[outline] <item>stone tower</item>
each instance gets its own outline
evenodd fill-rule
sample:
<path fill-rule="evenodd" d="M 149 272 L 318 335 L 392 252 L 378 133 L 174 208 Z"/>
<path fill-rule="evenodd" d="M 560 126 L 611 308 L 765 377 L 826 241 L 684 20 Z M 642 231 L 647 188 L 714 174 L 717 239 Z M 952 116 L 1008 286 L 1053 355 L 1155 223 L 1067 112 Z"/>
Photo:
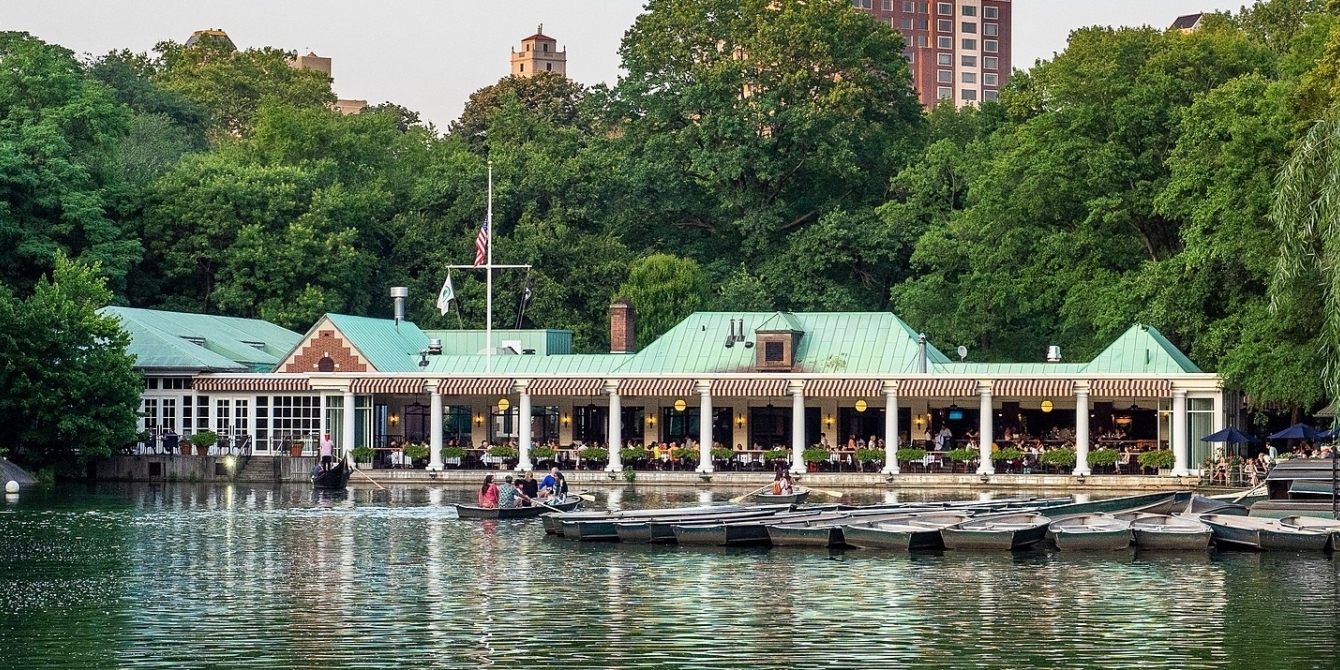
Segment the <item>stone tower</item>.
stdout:
<path fill-rule="evenodd" d="M 555 72 L 566 77 L 566 51 L 558 51 L 556 40 L 543 34 L 542 23 L 534 35 L 522 39 L 522 50 L 511 49 L 511 75 L 529 77 L 539 72 Z"/>

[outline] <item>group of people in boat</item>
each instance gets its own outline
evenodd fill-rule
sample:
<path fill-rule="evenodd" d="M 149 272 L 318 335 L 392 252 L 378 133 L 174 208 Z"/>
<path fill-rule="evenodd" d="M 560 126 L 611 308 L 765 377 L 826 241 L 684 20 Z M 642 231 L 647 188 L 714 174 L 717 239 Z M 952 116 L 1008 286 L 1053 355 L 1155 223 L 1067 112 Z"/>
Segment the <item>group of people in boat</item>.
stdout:
<path fill-rule="evenodd" d="M 510 475 L 506 475 L 501 485 L 494 482 L 494 474 L 486 475 L 478 495 L 479 507 L 508 509 L 518 507 L 529 507 L 546 498 L 561 497 L 567 494 L 568 490 L 566 479 L 556 466 L 541 480 L 537 482 L 532 471 L 528 471 L 523 475 L 515 479 Z"/>

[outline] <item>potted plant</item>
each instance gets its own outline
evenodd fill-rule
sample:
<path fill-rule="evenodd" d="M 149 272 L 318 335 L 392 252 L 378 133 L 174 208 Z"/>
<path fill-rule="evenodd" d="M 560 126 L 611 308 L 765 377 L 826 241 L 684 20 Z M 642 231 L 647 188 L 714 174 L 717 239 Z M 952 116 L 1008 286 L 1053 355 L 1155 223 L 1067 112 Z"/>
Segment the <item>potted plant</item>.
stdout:
<path fill-rule="evenodd" d="M 619 453 L 622 461 L 628 464 L 645 459 L 649 453 L 645 447 L 638 446 L 621 448 Z"/>
<path fill-rule="evenodd" d="M 428 446 L 420 444 L 409 444 L 404 447 L 402 451 L 404 458 L 409 460 L 413 464 L 418 461 L 428 458 L 430 454 Z"/>
<path fill-rule="evenodd" d="M 877 462 L 883 459 L 885 456 L 884 450 L 876 448 L 867 448 L 863 449 L 858 449 L 854 451 L 853 457 L 857 463 L 861 465 L 862 471 L 867 464 Z"/>
<path fill-rule="evenodd" d="M 447 447 L 442 449 L 442 457 L 445 462 L 452 459 L 456 459 L 459 464 L 463 464 L 463 460 L 466 456 L 467 453 L 465 448 L 461 447 Z"/>
<path fill-rule="evenodd" d="M 924 461 L 926 454 L 926 450 L 919 448 L 905 448 L 897 449 L 896 456 L 897 460 L 901 463 L 908 465 L 915 462 L 920 462 Z"/>
<path fill-rule="evenodd" d="M 608 449 L 597 447 L 589 447 L 578 452 L 580 459 L 592 462 L 604 462 L 608 460 Z"/>
<path fill-rule="evenodd" d="M 966 472 L 966 464 L 979 457 L 978 450 L 963 448 L 959 448 L 948 451 L 944 456 L 954 463 L 964 463 Z"/>
<path fill-rule="evenodd" d="M 815 471 L 819 463 L 826 462 L 829 456 L 828 450 L 817 446 L 813 446 L 806 449 L 802 452 L 802 460 L 806 463 L 811 465 L 810 471 Z"/>
<path fill-rule="evenodd" d="M 1072 467 L 1076 461 L 1076 453 L 1073 449 L 1065 448 L 1059 448 L 1044 452 L 1041 456 L 1040 461 L 1045 465 L 1052 466 L 1057 468 Z"/>
<path fill-rule="evenodd" d="M 771 462 L 777 460 L 788 459 L 788 450 L 779 448 L 765 451 L 762 456 L 766 462 Z"/>
<path fill-rule="evenodd" d="M 1008 473 L 1013 464 L 1021 459 L 1023 455 L 1022 451 L 1016 448 L 1010 447 L 998 449 L 992 453 L 993 461 L 1001 462 Z"/>
<path fill-rule="evenodd" d="M 1105 448 L 1092 451 L 1087 455 L 1087 462 L 1092 467 L 1107 467 L 1114 466 L 1120 459 L 1120 452 L 1114 449 Z"/>
<path fill-rule="evenodd" d="M 735 454 L 732 449 L 724 447 L 715 447 L 711 449 L 711 456 L 714 460 L 723 461 L 728 461 L 734 458 Z"/>
<path fill-rule="evenodd" d="M 213 431 L 204 431 L 191 435 L 188 439 L 189 443 L 196 448 L 196 452 L 198 456 L 206 456 L 210 447 L 217 443 L 218 437 L 217 433 Z"/>
<path fill-rule="evenodd" d="M 375 454 L 375 450 L 371 447 L 365 445 L 356 447 L 350 452 L 358 467 L 364 469 L 370 469 L 371 460 Z"/>
<path fill-rule="evenodd" d="M 294 441 L 290 443 L 290 456 L 296 458 L 301 457 L 304 449 L 304 444 L 300 441 Z"/>
<path fill-rule="evenodd" d="M 553 459 L 557 454 L 557 450 L 552 447 L 546 446 L 538 446 L 532 448 L 530 452 L 531 457 L 536 461 L 549 460 Z"/>
<path fill-rule="evenodd" d="M 1175 464 L 1175 456 L 1171 450 L 1165 449 L 1147 451 L 1139 454 L 1138 461 L 1142 468 L 1148 468 L 1160 470 L 1164 470 L 1171 467 Z"/>

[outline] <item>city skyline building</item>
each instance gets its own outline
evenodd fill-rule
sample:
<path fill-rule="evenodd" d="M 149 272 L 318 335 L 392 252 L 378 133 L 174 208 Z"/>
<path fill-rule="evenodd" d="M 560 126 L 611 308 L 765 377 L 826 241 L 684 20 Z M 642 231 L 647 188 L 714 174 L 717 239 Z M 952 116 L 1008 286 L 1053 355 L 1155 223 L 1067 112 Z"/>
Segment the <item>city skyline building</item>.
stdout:
<path fill-rule="evenodd" d="M 1007 82 L 1012 69 L 1011 48 L 1012 0 L 852 0 L 855 7 L 888 24 L 903 35 L 906 41 L 905 51 L 913 76 L 913 83 L 924 106 L 930 107 L 951 99 L 957 108 L 998 99 L 999 91 Z"/>

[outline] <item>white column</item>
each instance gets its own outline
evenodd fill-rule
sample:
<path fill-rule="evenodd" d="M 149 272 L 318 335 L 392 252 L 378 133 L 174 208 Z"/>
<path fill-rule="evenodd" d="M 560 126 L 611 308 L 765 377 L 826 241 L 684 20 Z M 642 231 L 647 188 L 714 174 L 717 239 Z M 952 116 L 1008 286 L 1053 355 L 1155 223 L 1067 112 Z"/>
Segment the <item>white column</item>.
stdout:
<path fill-rule="evenodd" d="M 426 469 L 432 471 L 438 471 L 443 470 L 442 450 L 443 446 L 442 440 L 443 426 L 443 400 L 441 395 L 438 391 L 438 381 L 429 381 L 426 387 L 426 392 L 430 394 L 430 462 Z"/>
<path fill-rule="evenodd" d="M 533 469 L 533 465 L 530 459 L 530 451 L 532 440 L 532 422 L 531 399 L 526 387 L 526 382 L 522 382 L 517 385 L 519 392 L 519 458 L 516 471 L 522 472 Z"/>
<path fill-rule="evenodd" d="M 1174 452 L 1175 461 L 1172 475 L 1177 476 L 1185 476 L 1190 474 L 1189 467 L 1189 458 L 1187 438 L 1187 399 L 1185 390 L 1173 390 L 1171 446 Z"/>
<path fill-rule="evenodd" d="M 710 381 L 700 381 L 697 385 L 697 390 L 700 394 L 701 404 L 700 413 L 699 464 L 696 471 L 700 473 L 709 474 L 713 471 L 711 452 L 713 441 L 712 437 L 713 419 L 713 410 L 710 392 Z"/>
<path fill-rule="evenodd" d="M 355 446 L 355 395 L 351 392 L 346 390 L 343 394 L 342 425 L 342 445 L 343 452 L 342 456 L 349 456 Z"/>
<path fill-rule="evenodd" d="M 803 458 L 803 453 L 805 446 L 805 401 L 803 391 L 803 382 L 793 382 L 790 389 L 793 399 L 792 441 L 792 471 L 799 473 L 805 472 L 805 464 Z"/>
<path fill-rule="evenodd" d="M 1085 476 L 1091 474 L 1091 470 L 1087 461 L 1090 444 L 1089 403 L 1089 392 L 1087 388 L 1078 388 L 1075 390 L 1076 404 L 1076 462 L 1073 474 L 1077 476 Z"/>
<path fill-rule="evenodd" d="M 617 383 L 607 383 L 606 390 L 609 395 L 609 414 L 607 444 L 609 454 L 607 470 L 611 472 L 621 472 L 623 468 L 621 462 L 620 451 L 622 444 L 621 402 L 617 390 Z"/>
<path fill-rule="evenodd" d="M 883 474 L 899 474 L 900 470 L 896 455 L 899 447 L 898 403 L 896 390 L 890 386 L 885 386 L 884 391 L 886 397 L 885 434 L 885 464 Z"/>
<path fill-rule="evenodd" d="M 994 474 L 994 466 L 992 460 L 993 428 L 993 405 L 992 394 L 990 386 L 984 386 L 979 391 L 980 395 L 979 438 L 979 456 L 980 464 L 977 473 L 988 475 Z"/>

